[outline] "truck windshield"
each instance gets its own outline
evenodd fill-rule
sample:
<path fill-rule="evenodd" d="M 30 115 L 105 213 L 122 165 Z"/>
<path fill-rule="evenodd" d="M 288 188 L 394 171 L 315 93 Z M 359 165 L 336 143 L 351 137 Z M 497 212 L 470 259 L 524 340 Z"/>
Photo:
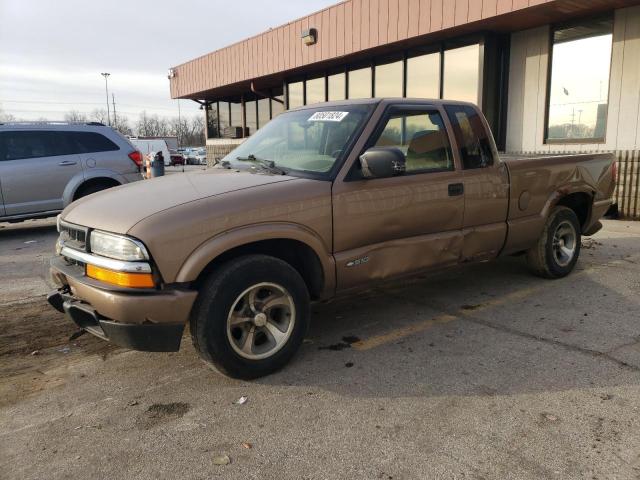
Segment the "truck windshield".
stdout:
<path fill-rule="evenodd" d="M 276 169 L 282 172 L 305 172 L 313 174 L 327 174 L 346 151 L 348 144 L 359 132 L 371 110 L 372 105 L 342 105 L 301 110 L 282 113 L 256 132 L 237 148 L 220 161 L 223 166 L 243 169 L 257 166 L 275 173 Z"/>

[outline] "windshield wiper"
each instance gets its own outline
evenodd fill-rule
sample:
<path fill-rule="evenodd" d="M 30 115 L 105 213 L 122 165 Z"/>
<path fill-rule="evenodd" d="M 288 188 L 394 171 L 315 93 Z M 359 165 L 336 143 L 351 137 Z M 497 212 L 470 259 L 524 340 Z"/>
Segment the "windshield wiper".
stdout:
<path fill-rule="evenodd" d="M 277 166 L 274 161 L 260 158 L 252 154 L 245 157 L 236 157 L 236 160 L 241 161 L 249 161 L 257 164 L 266 170 L 272 173 L 282 175 L 286 174 L 285 170 Z"/>

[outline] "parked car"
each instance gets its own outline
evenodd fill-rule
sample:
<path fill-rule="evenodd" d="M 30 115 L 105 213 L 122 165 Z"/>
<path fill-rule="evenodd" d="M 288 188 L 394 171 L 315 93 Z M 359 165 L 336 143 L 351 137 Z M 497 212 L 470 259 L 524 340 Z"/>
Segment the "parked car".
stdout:
<path fill-rule="evenodd" d="M 126 138 L 111 128 L 97 123 L 43 122 L 9 122 L 0 125 L 0 221 L 20 221 L 32 218 L 43 218 L 57 215 L 62 209 L 73 201 L 104 189 L 141 180 L 140 170 L 141 154 Z"/>
<path fill-rule="evenodd" d="M 572 272 L 580 254 L 581 236 L 592 235 L 602 227 L 599 220 L 611 204 L 616 174 L 613 154 L 588 154 L 523 157 L 499 156 L 489 128 L 479 108 L 469 103 L 410 99 L 367 99 L 311 105 L 282 113 L 224 158 L 219 167 L 160 179 L 93 196 L 70 205 L 60 217 L 60 252 L 52 262 L 52 273 L 60 287 L 48 299 L 55 308 L 66 312 L 78 326 L 117 344 L 148 351 L 171 351 L 179 348 L 185 324 L 189 323 L 192 340 L 203 359 L 231 377 L 253 378 L 268 374 L 287 364 L 301 344 L 309 324 L 309 302 L 369 287 L 384 280 L 465 263 L 490 260 L 500 256 L 523 254 L 534 274 L 547 278 L 561 278 Z M 152 198 L 154 202 L 138 202 L 140 198 Z"/>
<path fill-rule="evenodd" d="M 184 154 L 186 161 L 187 165 L 206 165 L 206 149 L 202 148 L 186 148 L 183 154 Z"/>
<path fill-rule="evenodd" d="M 180 153 L 176 151 L 170 150 L 170 165 L 172 166 L 181 165 L 185 165 L 185 160 L 184 156 Z"/>
<path fill-rule="evenodd" d="M 140 139 L 136 137 L 129 137 L 129 139 L 134 146 L 142 153 L 144 157 L 149 156 L 153 157 L 156 152 L 160 151 L 163 155 L 165 166 L 169 166 L 171 163 L 171 155 L 165 139 Z"/>

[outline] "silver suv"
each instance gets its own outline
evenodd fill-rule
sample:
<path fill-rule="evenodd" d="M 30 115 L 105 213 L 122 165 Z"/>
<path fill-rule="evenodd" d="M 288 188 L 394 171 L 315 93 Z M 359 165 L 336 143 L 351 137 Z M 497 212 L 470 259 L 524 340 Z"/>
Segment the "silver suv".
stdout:
<path fill-rule="evenodd" d="M 19 221 L 31 218 L 41 218 L 56 215 L 71 202 L 79 198 L 107 188 L 143 179 L 140 172 L 142 156 L 125 137 L 111 128 L 99 123 L 33 122 L 13 122 L 0 124 L 0 221 Z"/>

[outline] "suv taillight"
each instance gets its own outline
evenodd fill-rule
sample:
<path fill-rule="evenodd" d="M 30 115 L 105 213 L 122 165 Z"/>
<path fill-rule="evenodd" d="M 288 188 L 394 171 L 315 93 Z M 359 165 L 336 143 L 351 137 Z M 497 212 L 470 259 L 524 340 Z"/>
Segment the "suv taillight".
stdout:
<path fill-rule="evenodd" d="M 136 150 L 128 154 L 129 157 L 136 165 L 139 169 L 142 165 L 142 154 L 138 151 Z"/>
<path fill-rule="evenodd" d="M 617 166 L 617 159 L 614 159 L 613 163 L 612 164 L 612 175 L 613 183 L 616 184 L 617 182 L 618 167 Z"/>

